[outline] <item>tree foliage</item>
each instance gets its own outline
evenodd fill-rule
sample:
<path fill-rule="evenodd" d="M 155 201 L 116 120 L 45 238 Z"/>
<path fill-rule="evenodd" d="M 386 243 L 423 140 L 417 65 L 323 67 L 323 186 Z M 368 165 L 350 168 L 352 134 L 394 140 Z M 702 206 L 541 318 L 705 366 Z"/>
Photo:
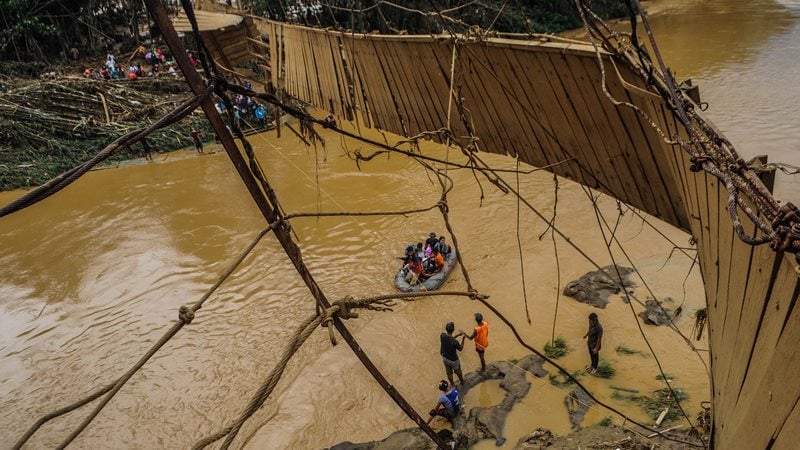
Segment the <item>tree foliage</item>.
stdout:
<path fill-rule="evenodd" d="M 536 1 L 514 0 L 481 0 L 473 2 L 466 0 L 402 0 L 382 2 L 375 0 L 248 0 L 256 14 L 279 20 L 315 26 L 341 28 L 364 32 L 424 34 L 437 34 L 449 31 L 464 32 L 467 25 L 504 32 L 527 33 L 551 33 L 579 27 L 581 20 L 573 0 L 542 0 Z M 586 3 L 602 17 L 621 17 L 627 13 L 625 0 L 591 0 Z M 445 23 L 436 15 L 436 11 L 446 11 L 446 15 L 455 20 Z"/>
<path fill-rule="evenodd" d="M 110 37 L 118 40 L 122 39 L 124 34 L 131 35 L 137 34 L 133 28 L 138 27 L 138 17 L 143 10 L 140 0 L 127 1 L 121 0 L 0 0 L 0 56 L 5 60 L 13 59 L 19 61 L 45 60 L 68 55 L 71 48 L 76 48 L 83 54 L 96 52 L 102 49 L 99 41 L 104 37 Z"/>

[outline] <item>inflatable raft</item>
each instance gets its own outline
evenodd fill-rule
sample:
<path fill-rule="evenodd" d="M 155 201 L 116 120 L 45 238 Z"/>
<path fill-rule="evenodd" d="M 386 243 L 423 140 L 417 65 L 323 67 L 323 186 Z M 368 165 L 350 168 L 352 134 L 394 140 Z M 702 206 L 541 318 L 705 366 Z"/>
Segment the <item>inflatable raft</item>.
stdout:
<path fill-rule="evenodd" d="M 419 292 L 424 285 L 426 290 L 431 291 L 438 289 L 444 282 L 447 278 L 449 274 L 455 267 L 457 262 L 456 251 L 451 248 L 451 251 L 445 260 L 445 264 L 441 271 L 436 273 L 425 281 L 411 286 L 404 278 L 403 270 L 399 270 L 396 276 L 395 285 L 400 291 L 407 292 Z"/>

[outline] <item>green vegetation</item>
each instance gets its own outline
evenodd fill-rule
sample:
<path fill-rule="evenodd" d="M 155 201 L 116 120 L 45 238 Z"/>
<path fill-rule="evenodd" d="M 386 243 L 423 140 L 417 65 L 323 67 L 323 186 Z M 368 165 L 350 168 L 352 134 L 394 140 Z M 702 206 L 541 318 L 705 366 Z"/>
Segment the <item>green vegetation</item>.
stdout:
<path fill-rule="evenodd" d="M 655 379 L 660 381 L 664 381 L 665 379 L 671 382 L 675 379 L 677 379 L 675 377 L 667 373 L 666 373 L 663 375 L 660 374 L 656 375 Z"/>
<path fill-rule="evenodd" d="M 434 14 L 427 14 L 436 11 L 429 0 L 408 0 L 401 2 L 403 9 L 387 4 L 378 5 L 372 0 L 327 0 L 323 5 L 305 0 L 251 0 L 254 13 L 281 20 L 314 26 L 353 29 L 358 32 L 368 32 L 377 31 L 388 34 L 404 32 L 411 34 L 437 34 L 448 31 L 442 19 Z M 581 20 L 573 0 L 551 0 L 544 2 L 507 2 L 503 0 L 484 0 L 472 3 L 459 0 L 440 0 L 434 4 L 441 11 L 447 11 L 448 21 L 446 26 L 456 32 L 465 32 L 470 25 L 502 32 L 527 33 L 555 33 L 581 26 Z M 626 16 L 628 12 L 624 2 L 617 0 L 587 0 L 586 4 L 600 16 L 606 18 Z M 356 11 L 371 8 L 351 15 L 351 8 Z"/>
<path fill-rule="evenodd" d="M 550 383 L 554 386 L 559 387 L 566 387 L 575 384 L 573 380 L 568 377 L 562 372 L 558 372 L 556 375 L 551 374 L 547 376 Z M 571 374 L 573 378 L 577 379 L 582 376 L 585 375 L 585 371 L 576 371 Z"/>
<path fill-rule="evenodd" d="M 548 342 L 544 347 L 544 352 L 547 357 L 551 359 L 556 359 L 560 358 L 564 356 L 572 350 L 568 346 L 566 341 L 563 337 L 559 336 L 554 339 L 554 342 Z"/>
<path fill-rule="evenodd" d="M 642 351 L 629 348 L 623 345 L 618 345 L 615 349 L 616 353 L 622 355 L 638 355 L 644 357 L 650 357 L 649 353 L 644 352 Z"/>
<path fill-rule="evenodd" d="M 594 375 L 600 378 L 604 378 L 606 379 L 611 378 L 615 375 L 616 371 L 611 362 L 604 360 L 598 364 L 597 371 Z"/>
<path fill-rule="evenodd" d="M 683 389 L 677 388 L 674 389 L 675 395 L 674 397 L 668 388 L 663 388 L 656 391 L 650 396 L 624 394 L 616 391 L 612 394 L 612 398 L 619 400 L 626 400 L 640 405 L 647 413 L 652 420 L 656 420 L 664 410 L 666 408 L 670 408 L 665 417 L 665 421 L 672 421 L 679 418 L 681 415 L 679 404 L 689 398 Z"/>
<path fill-rule="evenodd" d="M 600 426 L 604 427 L 608 427 L 612 425 L 613 424 L 612 420 L 610 416 L 607 416 L 601 420 L 598 424 Z"/>

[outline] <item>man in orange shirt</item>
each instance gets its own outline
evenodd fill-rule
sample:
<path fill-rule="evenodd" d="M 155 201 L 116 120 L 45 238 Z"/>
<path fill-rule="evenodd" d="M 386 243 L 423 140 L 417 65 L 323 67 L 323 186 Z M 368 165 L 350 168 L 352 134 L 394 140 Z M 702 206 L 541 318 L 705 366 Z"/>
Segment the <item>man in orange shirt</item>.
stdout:
<path fill-rule="evenodd" d="M 481 313 L 476 313 L 475 318 L 477 325 L 471 335 L 467 336 L 470 340 L 475 340 L 475 347 L 481 362 L 481 367 L 480 371 L 484 371 L 486 369 L 485 356 L 484 357 L 485 351 L 489 344 L 488 339 L 488 322 L 484 321 Z"/>

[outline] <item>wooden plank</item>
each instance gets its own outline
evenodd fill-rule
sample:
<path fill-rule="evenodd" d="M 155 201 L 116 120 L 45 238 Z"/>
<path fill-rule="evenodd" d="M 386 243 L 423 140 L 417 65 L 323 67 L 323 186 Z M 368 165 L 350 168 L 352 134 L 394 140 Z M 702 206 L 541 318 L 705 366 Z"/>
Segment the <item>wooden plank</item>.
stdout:
<path fill-rule="evenodd" d="M 334 94 L 336 91 L 332 72 L 333 66 L 328 45 L 324 41 L 327 35 L 317 34 L 311 34 L 310 44 L 313 53 L 313 57 L 316 68 L 317 78 L 317 82 L 315 86 L 319 91 L 318 96 L 319 102 L 317 106 L 330 113 L 334 113 Z"/>
<path fill-rule="evenodd" d="M 551 60 L 560 62 L 564 66 L 561 72 L 565 90 L 570 93 L 577 112 L 592 143 L 587 152 L 588 157 L 582 163 L 583 167 L 591 171 L 593 175 L 589 178 L 596 188 L 618 198 L 624 193 L 625 189 L 616 170 L 616 165 L 611 164 L 611 156 L 618 151 L 619 145 L 611 127 L 617 125 L 611 123 L 601 104 L 606 99 L 598 97 L 594 88 L 590 86 L 592 82 L 579 58 L 573 55 L 550 55 Z"/>
<path fill-rule="evenodd" d="M 681 222 L 680 217 L 683 210 L 683 201 L 679 190 L 675 188 L 675 183 L 663 152 L 665 151 L 666 144 L 651 124 L 642 117 L 638 117 L 639 128 L 648 145 L 636 153 L 642 165 L 648 173 L 649 184 L 655 201 L 659 209 L 661 218 L 671 224 L 678 226 Z M 629 102 L 637 106 L 658 126 L 657 120 L 658 116 L 652 106 L 651 97 L 642 97 L 634 95 L 629 91 L 625 90 Z M 623 74 L 627 68 L 623 67 Z"/>
<path fill-rule="evenodd" d="M 499 73 L 500 67 L 491 64 L 494 57 L 486 52 L 486 48 L 478 44 L 470 46 L 470 56 L 482 64 L 477 64 L 474 73 L 477 88 L 484 87 L 482 97 L 495 105 L 495 113 L 502 126 L 498 128 L 483 131 L 481 135 L 485 137 L 483 133 L 490 132 L 495 136 L 502 136 L 504 144 L 500 152 L 516 157 L 522 149 L 532 145 L 524 132 L 517 109 L 517 105 L 513 99 L 514 93 L 510 89 L 506 78 L 501 78 Z M 490 147 L 489 142 L 484 142 L 482 148 Z"/>
<path fill-rule="evenodd" d="M 737 244 L 742 244 L 734 234 L 732 222 L 727 212 L 728 193 L 723 183 L 717 182 L 718 215 L 717 262 L 718 276 L 716 298 L 713 308 L 709 308 L 710 314 L 714 316 L 715 332 L 712 341 L 711 347 L 715 349 L 715 357 L 717 357 L 717 372 L 722 380 L 731 358 L 732 347 L 724 344 L 726 324 L 730 325 L 729 315 L 734 315 L 733 310 L 739 310 L 738 303 L 742 301 L 747 277 L 740 272 L 733 274 L 735 279 L 731 279 L 731 270 L 734 265 L 733 259 L 735 249 L 740 258 L 750 259 L 752 247 Z M 740 293 L 735 300 L 728 294 L 732 288 Z M 724 396 L 730 393 L 721 390 L 721 398 L 717 400 L 718 404 L 722 404 Z M 747 271 L 750 264 L 746 264 L 743 270 Z M 729 335 L 728 339 L 736 338 Z"/>
<path fill-rule="evenodd" d="M 791 413 L 783 424 L 781 428 L 778 429 L 774 435 L 775 441 L 772 448 L 776 450 L 791 449 L 795 449 L 797 446 L 797 437 L 800 436 L 800 403 L 796 403 Z"/>
<path fill-rule="evenodd" d="M 395 69 L 395 62 L 393 58 L 389 58 L 386 53 L 391 51 L 386 48 L 387 42 L 373 41 L 372 44 L 375 49 L 377 57 L 381 64 L 388 89 L 388 95 L 391 100 L 392 109 L 397 112 L 393 114 L 400 119 L 401 128 L 394 128 L 403 136 L 409 136 L 411 133 L 409 124 L 415 120 L 413 112 L 407 109 L 407 104 L 403 102 L 401 97 L 405 91 L 405 87 L 402 83 Z"/>
<path fill-rule="evenodd" d="M 797 308 L 791 311 L 792 315 L 781 335 L 781 325 L 786 318 L 787 306 L 797 300 L 800 289 L 792 258 L 779 254 L 779 268 L 770 279 L 772 288 L 770 297 L 765 309 L 763 319 L 756 328 L 741 331 L 757 338 L 753 349 L 752 358 L 744 378 L 741 394 L 732 412 L 733 418 L 728 424 L 726 432 L 719 434 L 721 442 L 735 443 L 738 448 L 768 448 L 772 438 L 795 407 L 800 397 L 800 383 L 793 382 L 787 376 L 797 374 L 800 369 L 800 354 L 797 350 L 797 343 L 800 339 L 800 312 Z M 729 385 L 725 387 L 735 390 L 735 386 Z"/>
<path fill-rule="evenodd" d="M 520 126 L 517 131 L 525 137 L 520 140 L 520 160 L 534 166 L 543 167 L 550 164 L 545 147 L 551 143 L 542 143 L 539 139 L 545 139 L 541 126 L 535 118 L 533 108 L 517 75 L 514 68 L 508 59 L 508 55 L 501 50 L 494 48 L 492 53 L 493 57 L 492 64 L 496 71 L 498 76 L 507 81 L 507 87 L 510 92 L 509 97 L 509 108 L 515 113 Z"/>
<path fill-rule="evenodd" d="M 397 112 L 391 99 L 390 94 L 390 89 L 382 67 L 382 61 L 379 59 L 373 42 L 364 40 L 356 43 L 356 54 L 359 62 L 360 72 L 364 82 L 363 87 L 365 88 L 377 114 L 375 116 L 376 126 L 381 129 L 393 132 L 397 128 L 389 124 L 398 124 Z"/>
<path fill-rule="evenodd" d="M 327 41 L 329 50 L 331 55 L 331 59 L 334 65 L 334 73 L 336 77 L 336 83 L 338 102 L 338 107 L 341 111 L 338 114 L 348 120 L 354 120 L 353 111 L 353 99 L 350 94 L 349 83 L 344 70 L 344 56 L 341 50 L 341 41 L 340 37 L 336 35 L 332 35 Z"/>
<path fill-rule="evenodd" d="M 543 162 L 542 166 L 556 163 L 562 160 L 561 156 L 563 153 L 558 137 L 555 133 L 549 116 L 545 111 L 544 102 L 548 100 L 543 95 L 537 95 L 536 89 L 531 89 L 531 84 L 528 75 L 519 58 L 524 58 L 527 53 L 504 49 L 499 49 L 502 55 L 508 63 L 508 67 L 511 72 L 511 77 L 519 88 L 520 95 L 517 96 L 522 113 L 527 117 L 531 128 L 537 139 L 540 149 L 541 156 L 539 158 Z M 553 172 L 562 175 L 568 173 L 560 166 L 551 168 Z M 528 164 L 534 164 L 537 159 L 532 159 Z"/>
<path fill-rule="evenodd" d="M 640 191 L 641 187 L 634 183 L 631 157 L 626 156 L 636 151 L 635 146 L 626 128 L 625 117 L 618 108 L 609 101 L 602 89 L 602 79 L 598 64 L 594 58 L 584 57 L 579 60 L 589 80 L 589 84 L 604 112 L 605 116 L 609 122 L 611 133 L 615 136 L 618 147 L 618 151 L 614 154 L 609 155 L 610 160 L 602 166 L 612 166 L 616 168 L 623 191 L 616 197 L 625 202 L 652 214 L 652 204 L 644 200 L 643 195 Z"/>
<path fill-rule="evenodd" d="M 483 84 L 484 79 L 493 77 L 485 68 L 481 67 L 481 61 L 472 48 L 475 43 L 462 44 L 460 58 L 462 64 L 459 65 L 460 77 L 456 77 L 457 85 L 461 85 L 461 96 L 465 98 L 465 105 L 472 117 L 472 124 L 475 129 L 475 133 L 481 138 L 480 149 L 499 154 L 508 154 L 508 149 L 513 146 L 510 141 L 498 131 L 503 129 L 504 124 L 499 115 L 498 108 L 490 98 L 499 96 L 503 99 L 502 93 L 496 85 L 492 85 L 491 91 Z"/>
<path fill-rule="evenodd" d="M 431 43 L 415 43 L 411 53 L 416 61 L 411 66 L 413 75 L 422 93 L 425 97 L 428 108 L 428 128 L 432 130 L 441 128 L 446 126 L 447 106 L 449 91 L 449 85 L 443 82 L 441 78 L 435 75 L 434 67 L 439 63 L 433 60 L 432 54 L 430 50 Z M 419 70 L 414 67 L 419 65 L 429 70 Z M 454 68 L 458 69 L 458 60 Z"/>
<path fill-rule="evenodd" d="M 524 76 L 523 81 L 530 85 L 529 98 L 535 98 L 541 109 L 541 116 L 549 118 L 542 123 L 550 126 L 547 130 L 553 140 L 553 145 L 548 150 L 549 154 L 548 159 L 552 162 L 558 162 L 572 157 L 572 149 L 577 148 L 578 142 L 569 125 L 569 120 L 565 114 L 546 75 L 537 60 L 532 53 L 528 54 L 507 49 L 507 54 L 518 57 L 517 61 L 521 70 L 517 73 Z M 560 175 L 575 179 L 581 175 L 577 174 L 570 174 L 559 167 L 553 169 Z"/>
<path fill-rule="evenodd" d="M 398 100 L 406 105 L 406 109 L 412 111 L 413 126 L 408 127 L 412 135 L 434 129 L 433 123 L 430 120 L 430 114 L 428 110 L 427 102 L 423 97 L 421 89 L 417 84 L 415 78 L 411 72 L 411 67 L 417 65 L 418 61 L 414 62 L 414 57 L 410 52 L 410 43 L 404 43 L 403 45 L 395 46 L 395 50 L 392 54 L 394 62 L 395 71 L 405 90 Z"/>

